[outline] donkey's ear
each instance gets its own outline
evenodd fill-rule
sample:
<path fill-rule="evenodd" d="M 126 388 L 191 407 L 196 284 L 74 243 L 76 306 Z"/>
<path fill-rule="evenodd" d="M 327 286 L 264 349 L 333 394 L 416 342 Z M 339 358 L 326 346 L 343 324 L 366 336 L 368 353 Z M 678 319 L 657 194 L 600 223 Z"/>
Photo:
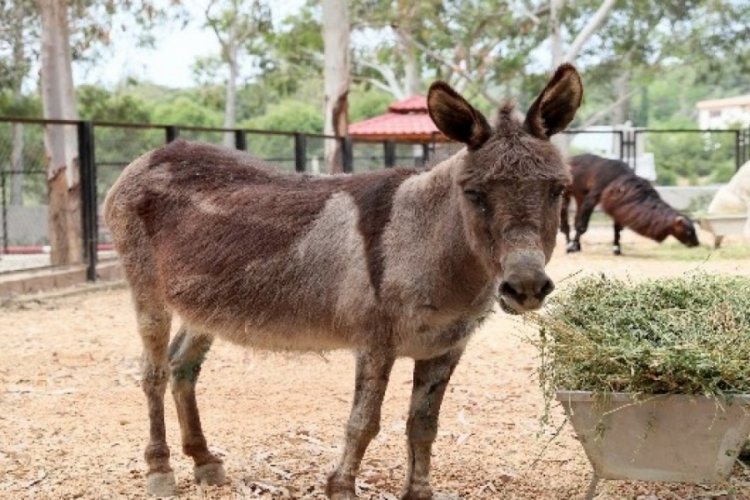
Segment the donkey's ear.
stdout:
<path fill-rule="evenodd" d="M 471 149 L 478 149 L 488 140 L 491 134 L 491 129 L 485 117 L 445 82 L 437 81 L 430 86 L 427 100 L 429 115 L 438 128 L 446 137 L 465 144 Z"/>
<path fill-rule="evenodd" d="M 580 76 L 575 68 L 569 64 L 563 64 L 557 70 L 544 89 L 531 106 L 527 114 L 524 125 L 525 130 L 539 138 L 546 139 L 563 130 L 569 125 L 581 103 L 583 92 L 583 86 Z"/>

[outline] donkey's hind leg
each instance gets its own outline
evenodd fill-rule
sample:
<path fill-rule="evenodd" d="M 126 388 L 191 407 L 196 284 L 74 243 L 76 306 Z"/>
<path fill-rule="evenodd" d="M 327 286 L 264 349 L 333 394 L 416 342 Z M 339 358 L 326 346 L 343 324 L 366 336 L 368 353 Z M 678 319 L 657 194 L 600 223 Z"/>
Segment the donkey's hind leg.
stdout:
<path fill-rule="evenodd" d="M 353 404 L 347 428 L 343 455 L 337 468 L 328 478 L 326 493 L 329 498 L 336 500 L 347 500 L 355 498 L 355 479 L 363 456 L 369 443 L 379 433 L 381 407 L 395 357 L 391 352 L 376 351 L 357 352 L 355 390 Z"/>
<path fill-rule="evenodd" d="M 412 395 L 407 426 L 408 450 L 408 466 L 406 483 L 402 496 L 403 500 L 419 500 L 433 498 L 430 483 L 430 468 L 431 448 L 437 434 L 439 413 L 443 397 L 450 378 L 465 348 L 461 347 L 433 359 L 415 361 Z"/>
<path fill-rule="evenodd" d="M 614 255 L 621 255 L 622 251 L 620 241 L 621 232 L 624 227 L 620 224 L 614 221 L 614 232 L 613 251 Z"/>
<path fill-rule="evenodd" d="M 588 192 L 579 205 L 578 203 L 575 220 L 575 227 L 576 233 L 573 240 L 568 246 L 567 250 L 569 253 L 579 251 L 581 250 L 580 239 L 583 234 L 587 231 L 590 218 L 594 209 L 599 202 L 599 193 Z"/>
<path fill-rule="evenodd" d="M 561 204 L 560 219 L 560 231 L 565 235 L 566 244 L 570 244 L 570 236 L 569 213 L 569 209 L 571 198 L 570 194 L 566 191 L 563 196 Z"/>
<path fill-rule="evenodd" d="M 212 343 L 212 337 L 205 335 L 195 334 L 182 326 L 169 347 L 169 359 L 171 371 L 171 389 L 174 399 L 181 432 L 183 452 L 194 459 L 194 476 L 197 483 L 204 482 L 211 485 L 221 484 L 225 482 L 225 475 L 221 459 L 209 452 L 206 440 L 203 434 L 196 400 L 195 389 L 202 363 Z"/>
<path fill-rule="evenodd" d="M 175 494 L 176 490 L 174 474 L 169 463 L 170 454 L 165 435 L 164 406 L 164 396 L 166 389 L 168 373 L 168 361 L 167 350 L 170 332 L 171 314 L 159 301 L 150 296 L 134 294 L 138 328 L 143 344 L 142 369 L 142 388 L 147 398 L 150 428 L 150 439 L 144 454 L 148 466 L 147 485 L 148 493 L 157 496 L 170 496 Z"/>

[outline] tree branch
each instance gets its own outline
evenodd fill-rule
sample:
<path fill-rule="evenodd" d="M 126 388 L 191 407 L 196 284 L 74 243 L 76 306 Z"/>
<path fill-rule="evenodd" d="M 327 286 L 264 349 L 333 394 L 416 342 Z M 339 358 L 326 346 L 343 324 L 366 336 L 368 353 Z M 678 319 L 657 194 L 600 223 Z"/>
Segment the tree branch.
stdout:
<path fill-rule="evenodd" d="M 224 51 L 227 44 L 220 32 L 217 25 L 218 21 L 211 16 L 211 10 L 214 6 L 216 4 L 216 0 L 211 0 L 206 7 L 204 13 L 207 23 L 214 32 Z"/>
<path fill-rule="evenodd" d="M 581 125 L 580 128 L 586 128 L 593 125 L 613 109 L 631 97 L 640 90 L 640 88 L 636 88 L 621 96 L 615 101 L 603 108 L 597 111 L 586 119 Z"/>
<path fill-rule="evenodd" d="M 396 98 L 399 99 L 403 99 L 406 97 L 404 88 L 400 84 L 393 70 L 390 66 L 382 65 L 367 61 L 368 60 L 362 60 L 361 64 L 376 71 L 382 76 L 386 83 L 379 82 L 382 86 L 377 87 L 385 90 Z M 377 80 L 371 79 L 371 84 L 372 83 Z"/>
<path fill-rule="evenodd" d="M 594 15 L 579 33 L 574 40 L 564 58 L 565 61 L 572 61 L 577 57 L 583 46 L 586 42 L 601 25 L 614 5 L 616 0 L 604 0 Z"/>
<path fill-rule="evenodd" d="M 429 57 L 433 59 L 440 64 L 449 68 L 459 77 L 465 80 L 468 85 L 476 90 L 491 103 L 498 106 L 502 103 L 499 100 L 488 94 L 483 86 L 477 84 L 472 76 L 457 64 L 454 64 L 446 60 L 443 56 L 420 43 L 412 37 L 410 37 L 412 43 Z"/>

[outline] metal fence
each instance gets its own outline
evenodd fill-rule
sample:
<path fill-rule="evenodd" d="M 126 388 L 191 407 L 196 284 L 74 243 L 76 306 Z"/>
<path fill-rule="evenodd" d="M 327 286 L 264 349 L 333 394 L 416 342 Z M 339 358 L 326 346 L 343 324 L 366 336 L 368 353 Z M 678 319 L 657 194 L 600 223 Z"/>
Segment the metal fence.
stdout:
<path fill-rule="evenodd" d="M 428 163 L 431 147 L 391 141 L 365 141 L 319 134 L 245 129 L 83 121 L 0 118 L 0 257 L 0 273 L 50 266 L 50 251 L 47 172 L 48 161 L 44 140 L 46 127 L 69 127 L 76 137 L 80 179 L 83 239 L 88 279 L 96 280 L 96 262 L 114 257 L 109 233 L 102 219 L 101 206 L 107 191 L 128 164 L 143 153 L 178 138 L 224 145 L 247 151 L 286 172 L 326 173 L 326 148 L 334 142 L 343 147 L 342 164 L 344 172 L 360 172 L 398 165 L 407 166 L 423 166 Z"/>
<path fill-rule="evenodd" d="M 418 144 L 394 141 L 368 141 L 359 139 L 293 132 L 165 125 L 55 120 L 0 118 L 0 273 L 49 265 L 47 157 L 44 141 L 45 127 L 67 127 L 76 137 L 81 190 L 82 234 L 88 279 L 96 280 L 96 261 L 113 257 L 109 235 L 101 217 L 101 204 L 107 191 L 127 164 L 140 155 L 178 137 L 228 146 L 247 151 L 287 172 L 322 173 L 326 171 L 326 146 L 335 141 L 342 147 L 342 164 L 345 172 L 362 172 L 396 166 L 425 167 L 449 156 L 462 146 L 450 143 Z M 583 134 L 608 134 L 619 156 L 637 169 L 639 145 L 655 146 L 660 138 L 669 139 L 678 134 L 692 133 L 704 151 L 691 157 L 693 161 L 702 161 L 724 171 L 750 160 L 750 130 L 675 131 L 638 129 L 633 131 L 565 131 L 570 138 Z"/>

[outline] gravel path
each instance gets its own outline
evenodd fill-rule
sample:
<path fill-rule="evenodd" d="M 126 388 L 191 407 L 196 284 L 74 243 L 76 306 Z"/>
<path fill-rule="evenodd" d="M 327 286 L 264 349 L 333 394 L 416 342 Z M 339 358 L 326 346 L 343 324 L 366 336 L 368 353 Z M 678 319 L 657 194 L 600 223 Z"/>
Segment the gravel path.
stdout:
<path fill-rule="evenodd" d="M 145 477 L 142 453 L 147 434 L 146 402 L 138 386 L 139 343 L 127 291 L 116 290 L 0 309 L 0 498 L 143 498 Z M 211 448 L 224 458 L 230 484 L 205 489 L 191 482 L 192 466 L 180 451 L 178 425 L 171 400 L 167 406 L 167 430 L 182 498 L 321 498 L 325 478 L 338 456 L 353 385 L 353 359 L 349 353 L 290 355 L 248 351 L 219 340 L 208 357 L 198 388 L 202 419 Z M 433 483 L 436 489 L 469 498 L 547 499 L 582 498 L 590 476 L 589 463 L 568 425 L 550 442 L 554 429 L 541 430 L 539 420 L 544 407 L 535 377 L 535 351 L 523 338 L 535 333 L 520 320 L 500 313 L 491 318 L 471 342 L 446 394 L 439 435 L 435 445 Z M 398 494 L 405 471 L 404 427 L 411 380 L 411 361 L 397 361 L 383 407 L 382 432 L 371 445 L 364 460 L 359 484 L 361 497 L 391 499 Z M 709 271 L 750 274 L 750 260 L 694 262 L 608 256 L 609 246 L 592 244 L 584 255 L 556 255 L 548 269 L 556 282 L 581 270 L 612 272 L 637 278 L 670 275 L 701 267 Z M 611 481 L 600 484 L 598 499 L 717 498 L 729 492 L 737 498 L 750 498 L 750 474 L 738 465 L 730 485 L 708 487 Z M 553 421 L 562 423 L 562 410 L 553 408 Z"/>

